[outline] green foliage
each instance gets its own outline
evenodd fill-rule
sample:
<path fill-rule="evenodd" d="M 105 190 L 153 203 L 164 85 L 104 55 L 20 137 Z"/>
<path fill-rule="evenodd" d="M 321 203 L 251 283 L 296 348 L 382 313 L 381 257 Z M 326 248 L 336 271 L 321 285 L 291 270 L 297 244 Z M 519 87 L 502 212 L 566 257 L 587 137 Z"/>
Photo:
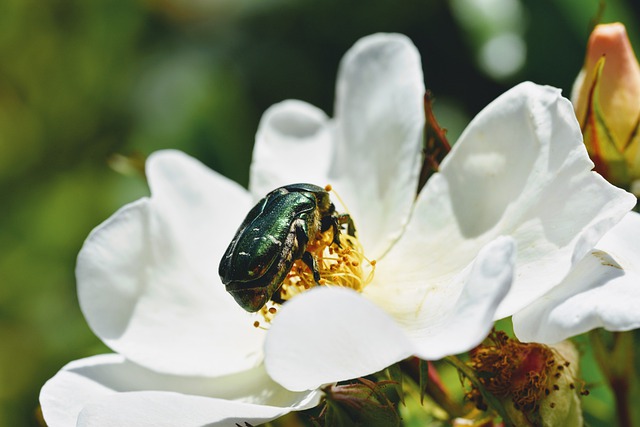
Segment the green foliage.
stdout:
<path fill-rule="evenodd" d="M 402 369 L 399 363 L 397 363 L 387 368 L 387 372 L 389 379 L 395 386 L 397 395 L 398 395 L 400 403 L 404 405 L 405 401 L 404 391 L 403 384 L 403 376 Z"/>

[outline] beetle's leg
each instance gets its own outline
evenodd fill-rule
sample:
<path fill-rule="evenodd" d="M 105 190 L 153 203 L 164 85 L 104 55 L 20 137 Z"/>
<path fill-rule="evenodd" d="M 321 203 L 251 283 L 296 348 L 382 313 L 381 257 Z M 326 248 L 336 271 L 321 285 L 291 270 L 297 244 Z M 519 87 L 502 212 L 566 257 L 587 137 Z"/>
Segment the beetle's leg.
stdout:
<path fill-rule="evenodd" d="M 272 301 L 279 304 L 282 304 L 286 301 L 282 298 L 281 294 L 280 289 L 279 287 L 278 290 L 272 295 L 271 300 Z"/>
<path fill-rule="evenodd" d="M 332 223 L 333 231 L 333 243 L 337 245 L 340 248 L 342 248 L 340 241 L 340 232 L 341 232 L 339 224 L 339 217 L 337 216 L 333 216 L 332 219 L 333 219 Z"/>
<path fill-rule="evenodd" d="M 341 231 L 341 226 L 347 223 L 347 234 L 353 237 L 356 235 L 355 225 L 350 215 L 345 213 L 346 214 L 337 214 L 327 215 L 321 219 L 321 231 L 324 232 L 328 230 L 329 228 L 333 228 L 333 243 L 342 249 L 341 243 L 339 238 L 339 234 Z"/>
<path fill-rule="evenodd" d="M 347 234 L 353 237 L 356 237 L 356 231 L 354 222 L 350 215 L 346 213 L 342 214 L 338 214 L 337 222 L 341 225 L 347 224 Z"/>
<path fill-rule="evenodd" d="M 331 228 L 333 229 L 333 243 L 337 245 L 337 246 L 341 248 L 341 244 L 339 238 L 339 234 L 340 232 L 338 216 L 339 215 L 334 214 L 330 215 L 326 215 L 321 218 L 321 226 L 320 231 L 324 232 Z"/>
<path fill-rule="evenodd" d="M 318 285 L 320 285 L 319 280 L 320 282 L 320 274 L 318 270 L 317 263 L 317 262 L 314 256 L 309 252 L 305 251 L 302 256 L 302 261 L 309 267 L 313 274 L 314 280 Z"/>
<path fill-rule="evenodd" d="M 336 222 L 335 217 L 332 215 L 325 215 L 325 216 L 321 218 L 321 224 L 320 231 L 323 232 L 327 231 L 329 228 L 333 227 L 335 222 Z"/>
<path fill-rule="evenodd" d="M 294 227 L 298 249 L 298 257 L 300 256 L 300 252 L 306 251 L 306 247 L 309 241 L 308 230 L 307 223 L 306 225 L 305 221 L 299 218 L 294 221 Z"/>
<path fill-rule="evenodd" d="M 302 250 L 303 252 L 300 258 L 312 271 L 315 282 L 319 285 L 320 275 L 317 266 L 316 260 L 310 252 L 306 251 L 306 247 L 309 240 L 307 233 L 307 228 L 305 222 L 301 220 L 296 220 L 295 230 L 298 247 L 298 251 Z"/>

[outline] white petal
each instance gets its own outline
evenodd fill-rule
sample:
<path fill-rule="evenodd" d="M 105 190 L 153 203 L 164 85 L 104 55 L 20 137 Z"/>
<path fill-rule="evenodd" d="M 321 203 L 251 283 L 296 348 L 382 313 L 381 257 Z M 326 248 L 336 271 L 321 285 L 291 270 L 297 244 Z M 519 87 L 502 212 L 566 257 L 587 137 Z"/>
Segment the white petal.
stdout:
<path fill-rule="evenodd" d="M 304 102 L 292 100 L 288 100 L 272 106 L 264 113 L 259 126 L 254 147 L 250 172 L 250 190 L 256 201 L 277 187 L 300 182 L 315 184 L 321 186 L 328 184 L 327 177 L 333 149 L 333 137 L 328 119 L 324 112 Z"/>
<path fill-rule="evenodd" d="M 405 330 L 418 332 L 432 324 L 438 324 L 454 310 L 454 306 L 462 291 L 464 271 L 472 264 L 480 249 L 482 244 L 473 240 L 468 241 L 455 237 L 456 225 L 451 214 L 450 199 L 445 196 L 447 187 L 441 188 L 436 184 L 447 185 L 440 175 L 434 175 L 428 183 L 430 191 L 423 191 L 418 195 L 412 215 L 402 237 L 391 249 L 384 258 L 377 262 L 373 281 L 364 289 L 363 293 L 393 317 Z"/>
<path fill-rule="evenodd" d="M 239 425 L 258 425 L 282 416 L 291 411 L 290 408 L 282 408 L 266 406 L 251 405 L 240 402 L 228 401 L 166 392 L 146 391 L 115 394 L 104 398 L 98 402 L 89 404 L 79 414 L 77 427 L 119 427 L 125 425 L 140 427 L 211 427 L 218 426 L 225 427 Z"/>
<path fill-rule="evenodd" d="M 190 268 L 207 280 L 218 280 L 218 263 L 245 215 L 253 204 L 250 195 L 243 187 L 208 168 L 198 161 L 181 152 L 173 150 L 166 150 L 153 153 L 149 158 L 146 167 L 146 172 L 152 196 L 151 200 L 153 208 L 162 221 L 163 233 L 171 233 L 172 244 L 179 245 L 179 250 L 190 263 Z M 223 293 L 224 287 L 216 286 L 215 290 Z"/>
<path fill-rule="evenodd" d="M 640 328 L 640 248 L 640 215 L 631 211 L 619 224 L 606 234 L 593 251 L 578 264 L 567 278 L 558 286 L 532 304 L 513 316 L 514 331 L 520 340 L 547 343 L 554 343 L 598 327 L 613 331 L 622 331 Z"/>
<path fill-rule="evenodd" d="M 404 237 L 396 244 L 385 258 L 377 264 L 374 281 L 364 289 L 364 294 L 391 315 L 413 339 L 418 346 L 421 358 L 432 360 L 469 350 L 483 340 L 492 326 L 496 310 L 512 283 L 516 251 L 514 241 L 507 237 L 500 237 L 482 248 L 474 259 L 476 245 L 470 244 L 452 248 L 446 245 L 446 236 L 435 235 L 436 240 L 423 240 L 427 236 L 424 227 L 427 223 L 416 219 L 428 205 L 429 199 L 420 196 Z"/>
<path fill-rule="evenodd" d="M 184 374 L 222 375 L 243 370 L 256 365 L 262 358 L 261 345 L 264 333 L 252 327 L 252 319 L 226 292 L 217 275 L 218 263 L 241 218 L 237 209 L 245 210 L 249 204 L 248 194 L 235 184 L 209 171 L 196 161 L 176 152 L 167 152 L 154 156 L 149 163 L 148 170 L 153 196 L 125 206 L 91 233 L 80 252 L 76 270 L 80 305 L 91 328 L 111 348 L 137 363 L 162 372 Z"/>
<path fill-rule="evenodd" d="M 421 214 L 427 239 L 438 238 L 444 250 L 437 251 L 428 244 L 427 257 L 459 258 L 468 262 L 481 247 L 500 235 L 509 235 L 517 241 L 516 277 L 513 286 L 498 310 L 497 317 L 507 316 L 522 308 L 555 286 L 567 275 L 573 264 L 586 255 L 604 233 L 619 221 L 635 202 L 633 196 L 609 184 L 598 175 L 590 171 L 593 165 L 587 155 L 571 104 L 556 89 L 524 83 L 503 94 L 486 108 L 473 120 L 442 164 L 439 173 L 431 177 L 423 191 L 429 203 Z"/>
<path fill-rule="evenodd" d="M 69 363 L 44 385 L 40 395 L 40 399 L 45 419 L 50 427 L 61 427 L 74 426 L 80 414 L 78 425 L 202 425 L 219 422 L 226 426 L 230 419 L 246 420 L 252 423 L 264 422 L 294 410 L 300 410 L 315 406 L 319 400 L 319 392 L 295 393 L 285 390 L 267 376 L 263 366 L 244 372 L 220 378 L 185 377 L 159 374 L 127 361 L 120 355 L 111 354 L 88 358 Z"/>
<path fill-rule="evenodd" d="M 500 237 L 483 248 L 471 266 L 459 276 L 454 278 L 450 286 L 454 288 L 462 287 L 462 292 L 447 315 L 425 324 L 422 330 L 412 331 L 412 336 L 419 345 L 418 356 L 427 360 L 436 360 L 449 355 L 465 352 L 480 344 L 486 337 L 493 326 L 493 319 L 498 306 L 510 288 L 513 278 L 516 250 L 514 241 L 507 237 Z M 423 319 L 431 316 L 429 307 L 436 308 L 432 302 L 426 302 L 421 308 L 419 316 Z"/>
<path fill-rule="evenodd" d="M 278 382 L 288 389 L 297 391 L 317 388 L 323 384 L 364 376 L 378 371 L 413 354 L 413 346 L 408 338 L 389 316 L 365 298 L 350 290 L 335 288 L 316 288 L 294 298 L 285 304 L 271 326 L 265 345 L 265 363 L 268 373 Z"/>
<path fill-rule="evenodd" d="M 423 97 L 425 92 L 420 57 L 414 45 L 406 37 L 395 34 L 378 34 L 360 39 L 344 57 L 339 70 L 336 100 L 336 150 L 331 167 L 330 182 L 342 197 L 355 220 L 359 235 L 369 257 L 379 258 L 399 236 L 408 218 L 416 191 L 421 157 L 420 153 L 424 123 Z"/>

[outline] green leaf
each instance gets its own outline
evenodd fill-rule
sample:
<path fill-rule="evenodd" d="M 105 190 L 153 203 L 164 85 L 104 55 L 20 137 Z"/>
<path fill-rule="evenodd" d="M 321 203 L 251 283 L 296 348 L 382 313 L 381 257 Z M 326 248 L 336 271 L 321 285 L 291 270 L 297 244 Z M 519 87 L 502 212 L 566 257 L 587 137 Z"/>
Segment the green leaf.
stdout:
<path fill-rule="evenodd" d="M 425 403 L 424 402 L 424 397 L 427 391 L 427 387 L 429 374 L 429 364 L 426 360 L 419 359 L 419 378 L 420 400 L 421 404 Z"/>

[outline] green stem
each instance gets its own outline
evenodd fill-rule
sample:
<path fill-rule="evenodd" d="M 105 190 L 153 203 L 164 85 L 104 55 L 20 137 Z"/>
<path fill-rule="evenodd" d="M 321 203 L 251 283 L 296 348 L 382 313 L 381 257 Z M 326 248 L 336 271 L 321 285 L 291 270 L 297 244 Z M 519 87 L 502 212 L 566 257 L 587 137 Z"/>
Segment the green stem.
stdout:
<path fill-rule="evenodd" d="M 604 343 L 601 335 L 599 330 L 592 330 L 589 335 L 592 345 L 594 356 L 604 377 L 608 380 L 611 376 L 611 370 L 609 366 L 608 361 L 609 353 Z"/>
<path fill-rule="evenodd" d="M 631 413 L 629 390 L 630 390 L 630 380 L 634 377 L 633 356 L 634 345 L 632 332 L 618 332 L 613 334 L 614 340 L 613 347 L 610 351 L 602 340 L 602 331 L 596 330 L 590 332 L 590 336 L 593 346 L 595 357 L 602 372 L 611 387 L 614 396 L 616 407 L 616 415 L 618 419 L 618 423 L 620 427 L 632 427 L 633 423 Z"/>
<path fill-rule="evenodd" d="M 472 383 L 472 384 L 481 394 L 486 403 L 494 409 L 501 417 L 505 426 L 514 426 L 515 424 L 510 417 L 499 400 L 485 389 L 483 385 L 475 374 L 475 371 L 465 363 L 455 356 L 447 356 L 444 360 L 453 366 Z"/>
<path fill-rule="evenodd" d="M 616 412 L 619 424 L 620 427 L 632 427 L 631 411 L 629 404 L 629 385 L 627 379 L 617 378 L 612 378 L 610 383 L 615 397 L 616 408 Z"/>

